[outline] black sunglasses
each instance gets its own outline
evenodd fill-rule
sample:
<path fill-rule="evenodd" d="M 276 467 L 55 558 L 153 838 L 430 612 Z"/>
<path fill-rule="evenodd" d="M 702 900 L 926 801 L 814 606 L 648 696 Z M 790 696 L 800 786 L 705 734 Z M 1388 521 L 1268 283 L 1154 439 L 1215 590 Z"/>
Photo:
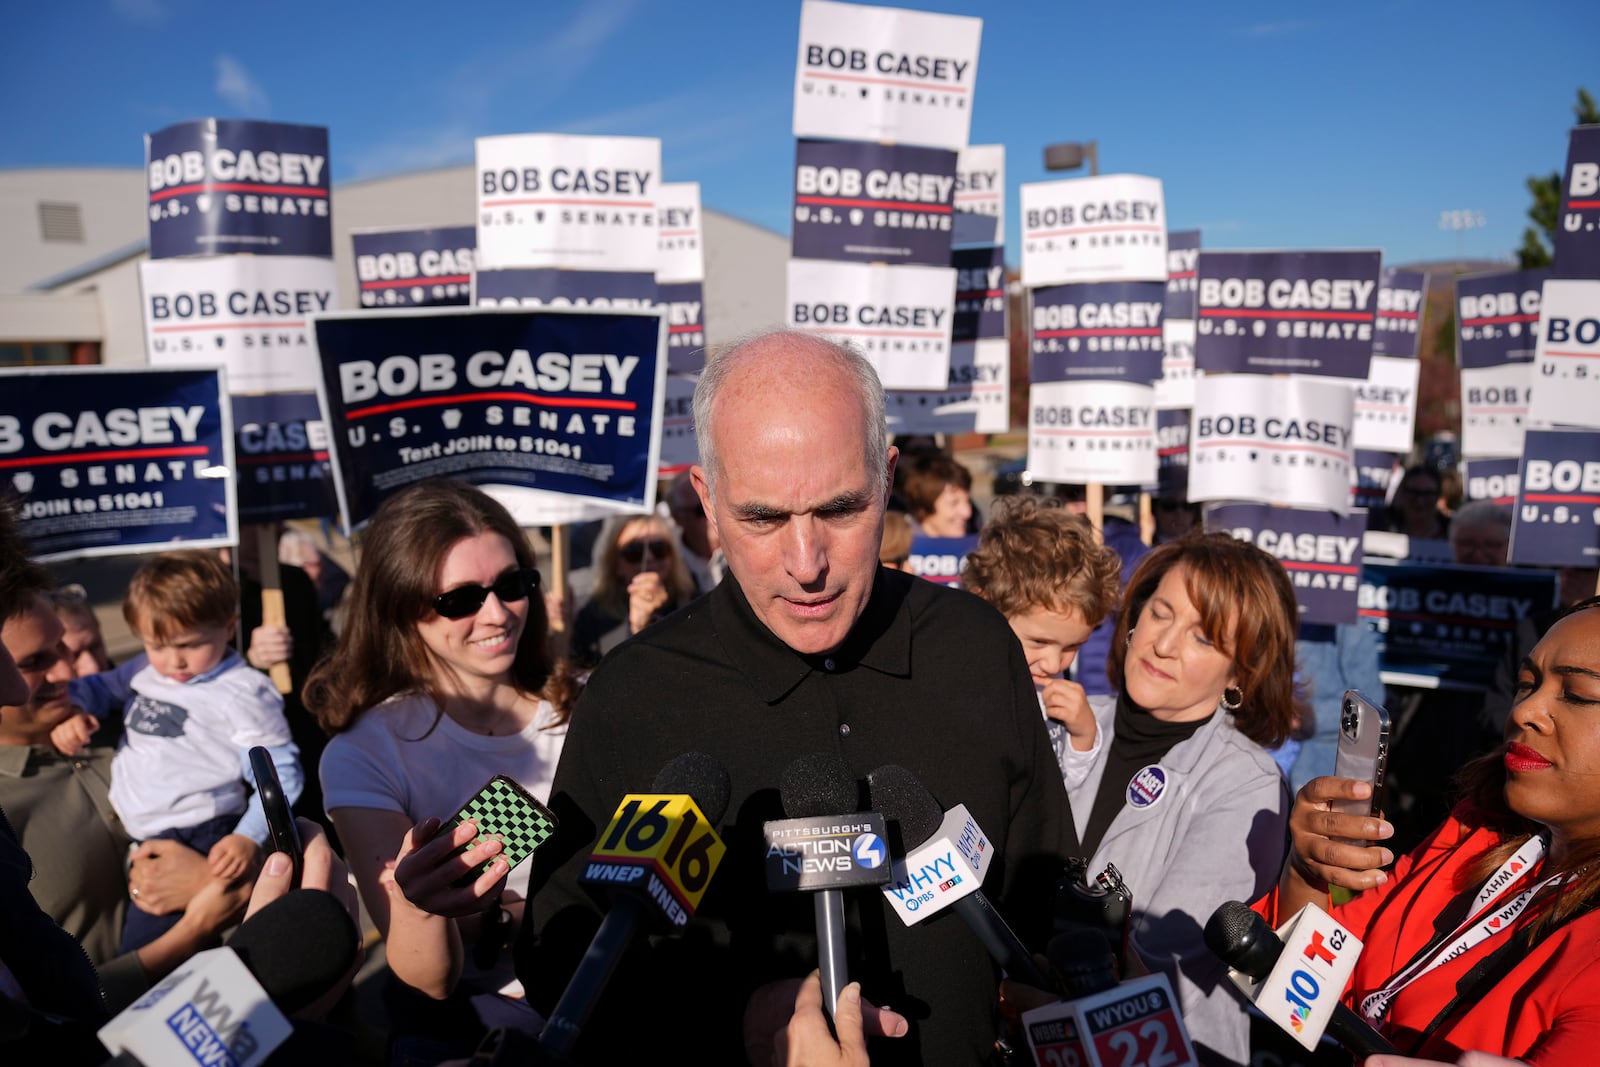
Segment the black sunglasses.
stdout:
<path fill-rule="evenodd" d="M 433 610 L 443 618 L 454 620 L 472 616 L 480 610 L 491 592 L 501 601 L 507 603 L 522 601 L 540 588 L 540 574 L 534 567 L 509 571 L 502 575 L 489 587 L 473 584 L 460 586 L 438 595 L 432 601 Z"/>
<path fill-rule="evenodd" d="M 668 541 L 657 539 L 636 539 L 618 547 L 618 556 L 629 564 L 642 563 L 647 548 L 654 559 L 664 560 L 669 557 L 670 547 Z"/>

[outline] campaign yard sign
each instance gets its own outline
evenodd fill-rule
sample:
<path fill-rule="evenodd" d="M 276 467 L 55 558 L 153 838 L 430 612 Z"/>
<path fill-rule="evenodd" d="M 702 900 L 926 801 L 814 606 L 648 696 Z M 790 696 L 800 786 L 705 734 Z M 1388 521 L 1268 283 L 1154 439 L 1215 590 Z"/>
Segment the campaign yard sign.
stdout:
<path fill-rule="evenodd" d="M 919 536 L 914 537 L 907 563 L 909 570 L 920 577 L 948 587 L 958 587 L 967 556 L 977 548 L 979 538 L 975 535 L 954 538 Z"/>
<path fill-rule="evenodd" d="M 1509 561 L 1513 564 L 1600 568 L 1600 434 L 1590 431 L 1529 430 L 1526 436 L 1516 497 Z"/>
<path fill-rule="evenodd" d="M 957 281 L 952 337 L 955 342 L 1002 338 L 1006 337 L 1006 271 L 1003 246 L 985 246 L 953 250 L 951 262 L 957 273 Z"/>
<path fill-rule="evenodd" d="M 1529 426 L 1544 428 L 1562 425 L 1600 428 L 1600 280 L 1551 280 L 1544 283 L 1531 398 L 1529 404 Z"/>
<path fill-rule="evenodd" d="M 1167 235 L 1167 279 L 1165 317 L 1169 319 L 1194 320 L 1197 310 L 1198 257 L 1201 246 L 1201 230 L 1169 231 Z"/>
<path fill-rule="evenodd" d="M 471 302 L 471 277 L 476 265 L 475 245 L 476 232 L 472 226 L 407 229 L 362 230 L 351 233 L 360 303 L 363 308 L 393 307 L 464 306 Z"/>
<path fill-rule="evenodd" d="M 672 374 L 698 374 L 704 367 L 706 356 L 706 343 L 703 282 L 696 281 L 656 285 L 655 304 L 665 310 L 668 323 L 668 372 Z"/>
<path fill-rule="evenodd" d="M 1389 487 L 1396 474 L 1396 464 L 1404 454 L 1357 448 L 1354 452 L 1354 477 L 1351 487 L 1352 507 L 1370 510 L 1381 508 L 1386 505 Z"/>
<path fill-rule="evenodd" d="M 171 125 L 145 137 L 150 249 L 151 259 L 241 252 L 262 255 L 332 257 L 327 128 L 250 120 L 221 120 L 212 118 Z"/>
<path fill-rule="evenodd" d="M 1188 409 L 1162 409 L 1157 407 L 1157 447 L 1158 467 L 1156 487 L 1159 496 L 1188 498 L 1189 440 L 1191 413 Z"/>
<path fill-rule="evenodd" d="M 1168 276 L 1166 252 L 1166 221 L 1162 180 L 1138 175 L 1122 174 L 1025 184 L 1021 186 L 1022 242 L 1022 284 L 1032 287 L 1089 281 L 1166 281 Z"/>
<path fill-rule="evenodd" d="M 653 508 L 661 433 L 661 412 L 665 373 L 665 321 L 658 312 L 612 311 L 438 309 L 321 315 L 313 325 L 344 513 L 351 528 L 362 526 L 389 493 L 430 477 L 447 476 L 471 482 L 575 497 L 618 512 Z"/>
<path fill-rule="evenodd" d="M 486 308 L 561 308 L 595 310 L 647 310 L 655 303 L 658 288 L 653 274 L 642 272 L 563 270 L 548 268 L 479 269 L 474 278 L 474 305 Z"/>
<path fill-rule="evenodd" d="M 1469 501 L 1486 499 L 1509 508 L 1515 505 L 1520 483 L 1521 457 L 1492 459 L 1474 459 L 1463 462 L 1463 490 L 1465 499 Z"/>
<path fill-rule="evenodd" d="M 952 246 L 957 154 L 949 150 L 869 143 L 799 140 L 796 147 L 795 186 L 791 252 L 798 258 L 943 266 L 949 264 Z"/>
<path fill-rule="evenodd" d="M 1006 433 L 1010 428 L 1009 343 L 1003 338 L 953 343 L 948 387 L 942 390 L 920 391 L 890 390 L 886 392 L 886 413 L 889 432 L 899 434 Z"/>
<path fill-rule="evenodd" d="M 875 367 L 886 389 L 940 390 L 948 384 L 956 270 L 948 267 L 890 266 L 794 259 L 788 264 L 788 296 L 786 326 L 856 346 Z"/>
<path fill-rule="evenodd" d="M 1479 458 L 1520 456 L 1522 449 L 1534 369 L 1533 364 L 1524 362 L 1461 370 L 1462 452 L 1465 457 Z"/>
<path fill-rule="evenodd" d="M 1253 375 L 1204 375 L 1196 383 L 1190 443 L 1190 499 L 1197 501 L 1253 501 L 1348 513 L 1353 461 L 1351 431 L 1353 415 L 1352 391 L 1346 383 L 1326 379 Z"/>
<path fill-rule="evenodd" d="M 660 183 L 657 200 L 659 261 L 655 272 L 658 282 L 673 284 L 703 282 L 705 276 L 700 186 L 698 182 Z"/>
<path fill-rule="evenodd" d="M 1164 341 L 1162 324 L 1164 282 L 1109 282 L 1040 287 L 1030 290 L 1030 330 L 1031 380 L 1037 382 L 1088 379 L 1133 381 L 1152 384 L 1163 378 Z"/>
<path fill-rule="evenodd" d="M 961 148 L 958 154 L 954 200 L 955 215 L 953 237 L 954 245 L 1000 245 L 1004 243 L 1005 222 L 1005 148 L 1002 144 L 968 146 Z"/>
<path fill-rule="evenodd" d="M 1458 278 L 1456 282 L 1457 323 L 1457 362 L 1462 371 L 1533 361 L 1535 354 L 1542 288 L 1551 273 L 1548 269 L 1525 271 L 1497 272 Z"/>
<path fill-rule="evenodd" d="M 1376 251 L 1288 251 L 1202 252 L 1198 258 L 1196 367 L 1205 373 L 1305 374 L 1366 380 L 1373 346 L 1381 254 Z"/>
<path fill-rule="evenodd" d="M 1560 192 L 1561 216 L 1554 233 L 1552 277 L 1566 279 L 1600 279 L 1600 124 L 1575 127 L 1571 132 L 1567 160 Z"/>
<path fill-rule="evenodd" d="M 662 430 L 658 472 L 659 478 L 671 478 L 699 461 L 693 413 L 693 396 L 697 381 L 696 376 L 668 373 L 665 383 L 665 394 L 662 412 Z"/>
<path fill-rule="evenodd" d="M 1128 382 L 1090 381 L 1034 383 L 1030 388 L 1028 468 L 1039 481 L 1141 485 L 1157 480 L 1154 386 Z"/>
<path fill-rule="evenodd" d="M 1261 549 L 1279 560 L 1293 584 L 1300 622 L 1333 625 L 1357 622 L 1364 533 L 1367 522 L 1366 511 L 1354 510 L 1343 516 L 1326 511 L 1276 507 L 1260 504 L 1218 504 L 1205 508 L 1205 529 L 1226 532 Z"/>
<path fill-rule="evenodd" d="M 0 483 L 19 499 L 19 529 L 31 556 L 41 561 L 162 550 L 180 542 L 186 547 L 215 547 L 237 543 L 232 429 L 223 372 L 215 366 L 176 369 L 60 368 L 0 371 Z"/>
<path fill-rule="evenodd" d="M 327 426 L 320 409 L 316 392 L 239 395 L 232 398 L 235 451 L 238 467 L 238 513 L 241 523 L 272 523 L 294 519 L 335 517 L 339 514 L 337 492 L 332 468 Z"/>
<path fill-rule="evenodd" d="M 1424 272 L 1388 267 L 1381 272 L 1378 294 L 1378 312 L 1374 330 L 1373 355 L 1378 356 L 1417 358 L 1419 330 L 1426 297 L 1427 276 Z"/>
<path fill-rule="evenodd" d="M 1421 364 L 1414 358 L 1373 355 L 1367 381 L 1355 385 L 1353 440 L 1356 448 L 1397 452 L 1409 451 L 1413 440 L 1416 404 Z"/>
<path fill-rule="evenodd" d="M 478 262 L 481 268 L 546 267 L 594 270 L 655 272 L 661 255 L 657 203 L 661 170 L 660 140 L 654 138 L 532 134 L 480 137 L 476 142 Z"/>
<path fill-rule="evenodd" d="M 919 145 L 957 150 L 968 144 L 982 25 L 982 19 L 817 0 L 802 3 L 792 131 L 797 138 L 820 138 Z"/>
<path fill-rule="evenodd" d="M 1163 349 L 1161 378 L 1156 383 L 1157 406 L 1162 409 L 1191 408 L 1193 403 L 1194 382 L 1196 378 L 1194 352 L 1196 333 L 1194 320 L 1190 319 L 1168 319 L 1163 319 Z"/>
<path fill-rule="evenodd" d="M 335 265 L 332 259 L 297 256 L 224 256 L 201 259 L 149 260 L 139 263 L 148 358 L 152 366 L 226 366 L 229 388 L 240 393 L 310 390 L 319 374 L 308 330 L 309 317 L 337 307 Z"/>

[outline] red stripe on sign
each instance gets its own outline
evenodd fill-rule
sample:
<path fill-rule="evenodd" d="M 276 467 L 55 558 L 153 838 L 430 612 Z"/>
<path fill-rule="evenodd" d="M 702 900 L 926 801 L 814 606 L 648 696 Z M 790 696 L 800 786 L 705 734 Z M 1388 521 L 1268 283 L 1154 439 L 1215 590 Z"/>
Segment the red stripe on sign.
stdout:
<path fill-rule="evenodd" d="M 329 459 L 329 453 L 325 451 L 273 454 L 238 458 L 239 465 L 260 465 L 281 462 L 325 461 Z"/>
<path fill-rule="evenodd" d="M 1380 609 L 1359 609 L 1358 614 L 1362 617 L 1407 620 L 1477 626 L 1501 629 L 1509 629 L 1515 626 L 1514 622 L 1485 619 L 1462 616 L 1449 616 L 1414 613 L 1388 612 Z"/>
<path fill-rule="evenodd" d="M 665 230 L 659 231 L 659 236 L 664 237 L 695 236 L 699 231 L 690 229 L 688 230 Z"/>
<path fill-rule="evenodd" d="M 1191 278 L 1197 276 L 1197 271 L 1191 269 L 1190 271 L 1172 272 L 1168 275 L 1169 280 Z"/>
<path fill-rule="evenodd" d="M 460 283 L 466 283 L 470 281 L 470 275 L 463 274 L 430 278 L 400 279 L 366 282 L 361 283 L 361 289 L 381 289 L 418 285 Z"/>
<path fill-rule="evenodd" d="M 1530 322 L 1537 321 L 1539 316 L 1535 314 L 1526 314 L 1524 315 L 1513 315 L 1468 319 L 1461 320 L 1461 326 Z"/>
<path fill-rule="evenodd" d="M 1361 321 L 1368 322 L 1372 320 L 1372 314 L 1363 312 L 1342 312 L 1307 310 L 1299 311 L 1256 309 L 1233 309 L 1211 308 L 1201 310 L 1200 314 L 1204 317 L 1238 317 L 1299 319 L 1306 318 L 1346 321 Z"/>
<path fill-rule="evenodd" d="M 630 201 L 569 198 L 515 198 L 483 201 L 481 207 L 491 207 L 533 204 L 545 204 L 617 207 L 654 207 L 656 203 L 649 201 Z"/>
<path fill-rule="evenodd" d="M 702 326 L 690 324 L 692 325 L 677 325 L 669 327 L 669 333 L 697 332 L 701 330 Z"/>
<path fill-rule="evenodd" d="M 202 456 L 207 454 L 208 448 L 204 445 L 163 448 L 137 449 L 117 451 L 84 452 L 58 455 L 0 460 L 0 468 L 9 468 L 82 462 L 167 458 L 179 456 Z"/>
<path fill-rule="evenodd" d="M 1104 226 L 1044 231 L 1034 231 L 1023 234 L 1025 239 L 1085 233 L 1124 231 L 1151 232 L 1164 232 L 1163 227 L 1151 225 L 1111 225 Z"/>
<path fill-rule="evenodd" d="M 947 336 L 942 332 L 879 330 L 862 328 L 824 327 L 792 327 L 802 332 L 832 333 L 853 335 L 903 337 L 937 339 L 943 339 Z"/>
<path fill-rule="evenodd" d="M 1569 201 L 1567 205 L 1568 209 L 1581 209 L 1600 208 L 1600 200 L 1576 200 Z"/>
<path fill-rule="evenodd" d="M 803 204 L 833 205 L 849 207 L 862 207 L 949 214 L 953 209 L 948 205 L 924 205 L 883 200 L 811 196 L 796 196 L 796 202 Z"/>
<path fill-rule="evenodd" d="M 1004 295 L 1004 289 L 995 289 L 991 290 L 977 290 L 959 291 L 955 294 L 958 299 L 964 298 L 983 297 L 992 297 Z"/>
<path fill-rule="evenodd" d="M 241 322 L 183 325 L 152 327 L 152 333 L 159 333 L 201 330 L 271 328 L 303 328 L 306 323 L 302 321 L 293 321 Z"/>
<path fill-rule="evenodd" d="M 1360 567 L 1344 565 L 1309 563 L 1279 560 L 1285 568 L 1291 570 L 1304 570 L 1348 574 L 1360 574 Z"/>
<path fill-rule="evenodd" d="M 1035 428 L 1031 432 L 1036 434 L 1047 435 L 1074 436 L 1143 436 L 1142 432 L 1135 430 L 1085 430 L 1042 428 Z"/>
<path fill-rule="evenodd" d="M 1530 502 L 1551 503 L 1600 504 L 1600 494 L 1558 494 L 1526 493 L 1524 499 Z"/>
<path fill-rule="evenodd" d="M 959 192 L 954 194 L 955 200 L 991 200 L 1000 199 L 1000 193 Z"/>
<path fill-rule="evenodd" d="M 1420 313 L 1414 312 L 1388 311 L 1378 311 L 1379 318 L 1418 319 Z"/>
<path fill-rule="evenodd" d="M 543 397 L 522 393 L 483 392 L 483 393 L 423 398 L 378 405 L 362 409 L 347 411 L 345 418 L 347 422 L 355 419 L 423 407 L 476 402 L 503 401 L 550 407 L 589 407 L 616 410 L 634 411 L 638 408 L 636 402 L 604 399 L 584 400 L 575 398 Z"/>
<path fill-rule="evenodd" d="M 1584 352 L 1557 350 L 1546 350 L 1544 354 L 1550 356 L 1584 358 L 1600 358 L 1600 352 Z"/>
<path fill-rule="evenodd" d="M 806 72 L 806 77 L 855 82 L 869 84 L 896 85 L 905 87 L 963 94 L 969 91 L 964 87 L 947 87 L 893 79 L 873 78 L 851 75 L 816 72 Z"/>
<path fill-rule="evenodd" d="M 286 185 L 273 185 L 254 183 L 217 183 L 209 185 L 202 183 L 173 187 L 150 194 L 150 201 L 157 201 L 184 194 L 208 191 L 232 191 L 288 194 L 321 198 L 329 195 L 325 189 Z"/>
<path fill-rule="evenodd" d="M 1214 447 L 1227 445 L 1285 451 L 1303 451 L 1316 452 L 1344 460 L 1350 460 L 1347 454 L 1314 445 L 1295 445 L 1261 442 L 1247 439 L 1231 438 L 1198 442 L 1196 447 Z"/>
<path fill-rule="evenodd" d="M 1088 336 L 1159 336 L 1163 331 L 1159 328 L 1100 328 L 1098 329 L 1067 329 L 1038 331 L 1033 335 L 1038 338 Z"/>

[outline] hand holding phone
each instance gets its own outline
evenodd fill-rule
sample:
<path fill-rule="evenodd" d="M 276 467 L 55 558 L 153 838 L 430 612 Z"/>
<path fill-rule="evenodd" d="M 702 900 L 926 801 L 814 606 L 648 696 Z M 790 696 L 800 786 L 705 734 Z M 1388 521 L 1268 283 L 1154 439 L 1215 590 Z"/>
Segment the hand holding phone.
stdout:
<path fill-rule="evenodd" d="M 1346 690 L 1341 706 L 1340 731 L 1338 740 L 1334 776 L 1367 782 L 1373 789 L 1369 800 L 1341 800 L 1332 802 L 1333 809 L 1351 815 L 1365 816 L 1381 812 L 1389 743 L 1390 719 L 1384 708 L 1371 702 L 1356 690 Z M 1369 845 L 1369 841 L 1351 841 L 1356 844 Z"/>
<path fill-rule="evenodd" d="M 440 833 L 448 834 L 454 828 L 470 818 L 477 824 L 478 835 L 458 852 L 469 850 L 490 837 L 498 838 L 502 844 L 501 854 L 478 865 L 454 883 L 458 887 L 468 885 L 487 870 L 490 863 L 503 856 L 509 872 L 529 856 L 553 834 L 557 824 L 555 814 L 507 775 L 496 775 L 448 821 L 441 828 Z"/>
<path fill-rule="evenodd" d="M 302 845 L 295 819 L 280 782 L 276 769 L 266 748 L 255 745 L 248 752 L 257 792 L 266 816 L 270 838 L 270 851 L 285 852 L 292 862 L 291 888 L 298 888 L 301 883 L 304 861 Z"/>

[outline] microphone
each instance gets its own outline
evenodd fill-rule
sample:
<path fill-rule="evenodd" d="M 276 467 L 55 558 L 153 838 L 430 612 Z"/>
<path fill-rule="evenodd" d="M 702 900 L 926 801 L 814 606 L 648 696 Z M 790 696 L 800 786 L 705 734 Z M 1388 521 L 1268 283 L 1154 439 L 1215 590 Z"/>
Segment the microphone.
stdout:
<path fill-rule="evenodd" d="M 579 882 L 607 893 L 609 908 L 586 953 L 547 1020 L 538 1040 L 541 1050 L 556 1060 L 567 1060 L 614 971 L 640 927 L 671 933 L 684 927 L 697 908 L 726 848 L 713 828 L 724 817 L 732 789 L 726 770 L 713 757 L 700 753 L 685 753 L 666 763 L 656 777 L 650 794 L 626 794 L 586 865 Z"/>
<path fill-rule="evenodd" d="M 1215 954 L 1237 971 L 1264 983 L 1284 956 L 1285 943 L 1263 917 L 1242 902 L 1230 901 L 1220 906 L 1209 919 L 1204 929 L 1205 943 Z M 1326 1021 L 1326 1032 L 1359 1058 L 1383 1054 L 1398 1054 L 1398 1050 L 1364 1020 L 1337 999 L 1343 983 L 1333 991 L 1332 1011 Z M 1313 1048 L 1321 1031 L 1307 1036 L 1301 1027 L 1284 1028 L 1306 1048 Z M 1272 1009 L 1275 1005 L 1263 1006 L 1258 993 L 1256 1006 L 1277 1023 L 1279 1019 Z M 1314 1001 L 1320 988 L 1312 977 L 1310 998 Z M 1307 1014 L 1297 1014 L 1297 1021 L 1306 1019 L 1311 1009 L 1307 1005 Z"/>
<path fill-rule="evenodd" d="M 899 821 L 906 857 L 896 868 L 896 878 L 883 890 L 886 901 L 908 927 L 946 907 L 952 907 L 1010 976 L 1042 990 L 1057 990 L 1057 985 L 1041 970 L 1029 952 L 982 891 L 983 875 L 994 854 L 989 842 L 962 804 L 946 812 L 910 770 L 896 765 L 884 765 L 868 775 L 871 803 L 887 817 Z"/>
<path fill-rule="evenodd" d="M 860 811 L 857 780 L 842 759 L 832 754 L 817 753 L 795 759 L 780 777 L 779 793 L 787 819 L 767 822 L 762 828 L 767 848 L 766 872 L 769 891 L 813 891 L 819 966 L 825 1006 L 831 1019 L 847 978 L 842 889 L 884 883 L 891 877 L 884 818 L 877 813 Z"/>
<path fill-rule="evenodd" d="M 285 1015 L 300 1010 L 330 992 L 350 971 L 359 949 L 358 930 L 335 896 L 316 890 L 296 888 L 263 908 L 240 926 L 227 946 L 198 953 L 98 1031 L 100 1042 L 119 1062 L 153 1064 L 183 1062 L 224 1063 L 239 1067 L 255 1067 L 288 1039 L 293 1028 Z"/>

